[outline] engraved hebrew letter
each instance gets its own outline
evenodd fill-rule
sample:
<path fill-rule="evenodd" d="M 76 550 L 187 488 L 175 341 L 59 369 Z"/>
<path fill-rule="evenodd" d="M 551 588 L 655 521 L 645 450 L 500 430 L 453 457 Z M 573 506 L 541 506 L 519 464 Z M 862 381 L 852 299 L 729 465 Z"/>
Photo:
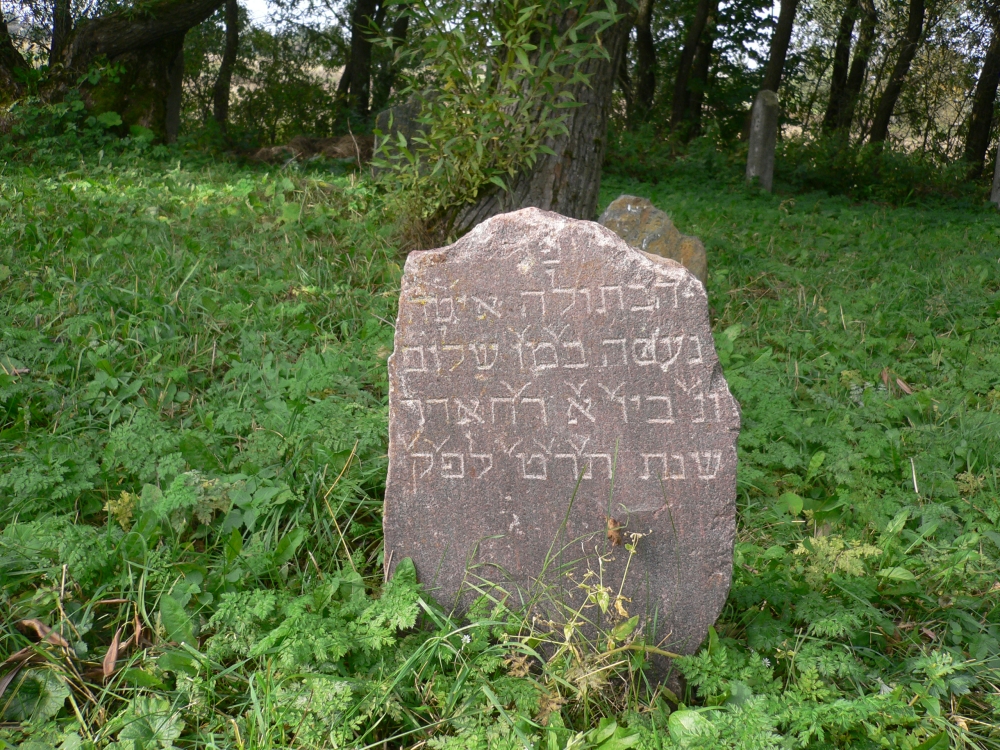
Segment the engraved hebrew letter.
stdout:
<path fill-rule="evenodd" d="M 470 459 L 474 462 L 478 461 L 482 463 L 481 467 L 477 468 L 474 463 L 470 467 L 469 474 L 474 478 L 482 479 L 493 467 L 493 458 L 492 454 L 482 454 L 470 453 Z"/>
<path fill-rule="evenodd" d="M 606 478 L 610 479 L 612 475 L 612 460 L 610 454 L 598 454 L 594 453 L 592 454 L 586 454 L 586 458 L 590 459 L 590 466 L 592 467 L 597 461 L 602 460 L 606 463 Z M 584 478 L 589 478 L 590 471 L 588 471 Z"/>
<path fill-rule="evenodd" d="M 646 422 L 652 424 L 673 424 L 674 420 L 672 410 L 672 404 L 669 396 L 645 396 L 646 403 L 653 402 L 657 402 L 662 404 L 660 413 L 654 417 L 647 418 Z"/>
<path fill-rule="evenodd" d="M 485 421 L 479 413 L 480 409 L 480 403 L 479 399 L 469 399 L 465 401 L 456 398 L 454 399 L 457 409 L 458 418 L 455 425 L 464 425 L 472 422 L 481 423 Z"/>
<path fill-rule="evenodd" d="M 706 420 L 704 406 L 704 395 L 700 392 L 693 396 L 692 400 L 698 403 L 699 411 L 700 412 L 699 416 L 692 418 L 692 423 L 704 423 Z"/>
<path fill-rule="evenodd" d="M 566 342 L 561 344 L 564 349 L 578 349 L 579 362 L 564 362 L 562 365 L 563 368 L 572 369 L 579 369 L 586 368 L 589 366 L 586 360 L 586 355 L 582 341 L 579 340 L 574 342 Z"/>
<path fill-rule="evenodd" d="M 448 399 L 425 399 L 426 403 L 428 406 L 428 415 L 431 416 L 431 405 L 442 405 L 444 410 L 445 424 L 450 424 L 450 419 L 448 405 Z"/>
<path fill-rule="evenodd" d="M 413 411 L 416 411 L 418 415 L 418 426 L 422 427 L 425 423 L 424 413 L 421 400 L 417 399 L 404 399 L 400 401 L 400 403 Z"/>
<path fill-rule="evenodd" d="M 444 478 L 454 478 L 459 479 L 464 478 L 465 474 L 464 461 L 464 454 L 460 453 L 441 453 L 442 464 L 441 475 Z M 457 458 L 457 465 L 455 462 Z"/>
<path fill-rule="evenodd" d="M 402 349 L 402 361 L 404 372 L 427 372 L 424 356 L 423 346 L 404 346 Z"/>
<path fill-rule="evenodd" d="M 548 460 L 544 454 L 529 454 L 520 453 L 516 456 L 521 459 L 522 471 L 522 478 L 536 480 L 547 480 L 547 462 Z M 536 467 L 532 469 L 532 464 L 537 462 L 541 463 L 541 468 Z"/>
<path fill-rule="evenodd" d="M 658 299 L 654 294 L 650 294 L 647 286 L 643 284 L 631 284 L 627 286 L 632 291 L 642 292 L 638 301 L 642 304 L 634 304 L 630 306 L 630 312 L 651 312 L 658 307 Z"/>
<path fill-rule="evenodd" d="M 649 338 L 637 338 L 633 340 L 632 347 L 632 356 L 635 363 L 640 366 L 647 366 L 657 363 L 656 352 L 657 342 L 659 335 L 659 330 L 657 327 L 653 332 Z"/>
<path fill-rule="evenodd" d="M 577 456 L 572 454 L 554 454 L 554 473 L 558 473 L 559 460 L 568 461 L 572 462 L 572 477 L 574 481 L 580 478 L 578 466 Z"/>
<path fill-rule="evenodd" d="M 666 454 L 644 454 L 640 454 L 644 461 L 644 471 L 640 478 L 646 480 L 653 478 L 664 478 L 669 472 Z M 655 461 L 662 461 L 662 472 L 656 473 Z M 650 461 L 654 460 L 654 466 L 651 473 Z"/>
<path fill-rule="evenodd" d="M 721 451 L 700 451 L 689 454 L 694 458 L 697 463 L 697 474 L 699 479 L 708 480 L 714 479 L 716 476 L 721 464 Z"/>
<path fill-rule="evenodd" d="M 610 367 L 627 366 L 626 339 L 606 339 L 602 341 L 602 349 L 606 347 L 611 349 L 611 357 L 609 361 L 609 355 L 607 351 L 603 351 L 603 362 L 602 367 Z"/>
<path fill-rule="evenodd" d="M 545 314 L 545 291 L 522 291 L 520 294 L 522 301 L 521 312 L 522 318 L 529 317 L 528 308 L 528 304 L 533 301 L 539 302 L 539 313 L 538 317 L 544 318 Z"/>
<path fill-rule="evenodd" d="M 469 345 L 469 349 L 473 352 L 476 358 L 476 368 L 479 370 L 489 370 L 493 368 L 496 362 L 498 355 L 498 343 L 489 344 L 477 342 Z M 492 352 L 492 358 L 488 355 Z"/>
<path fill-rule="evenodd" d="M 612 391 L 606 386 L 598 382 L 598 386 L 606 393 L 605 400 L 610 402 L 619 403 L 622 410 L 622 416 L 625 423 L 628 423 L 627 410 L 624 396 L 618 396 L 618 392 L 625 385 L 622 383 Z"/>
<path fill-rule="evenodd" d="M 693 340 L 695 344 L 697 353 L 696 356 L 688 358 L 688 365 L 699 364 L 703 363 L 700 339 L 697 335 L 692 335 L 687 337 L 689 340 Z"/>
<path fill-rule="evenodd" d="M 608 300 L 610 297 L 613 305 L 614 300 L 614 295 L 617 294 L 618 311 L 624 311 L 624 303 L 622 289 L 620 286 L 600 286 L 601 305 L 595 311 L 602 314 L 606 314 L 609 310 L 613 311 L 608 306 Z"/>
<path fill-rule="evenodd" d="M 668 288 L 673 290 L 673 308 L 678 308 L 679 304 L 678 295 L 678 289 L 681 283 L 680 278 L 670 279 L 660 276 L 654 283 L 654 289 L 661 288 Z"/>

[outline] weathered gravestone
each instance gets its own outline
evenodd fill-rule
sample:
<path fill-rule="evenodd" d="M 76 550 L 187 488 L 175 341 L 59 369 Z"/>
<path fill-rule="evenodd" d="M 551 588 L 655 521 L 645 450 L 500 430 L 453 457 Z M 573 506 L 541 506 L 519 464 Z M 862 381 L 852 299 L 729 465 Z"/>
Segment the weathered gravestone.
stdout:
<path fill-rule="evenodd" d="M 675 260 L 692 272 L 704 285 L 707 281 L 707 257 L 704 245 L 698 238 L 682 234 L 675 226 L 667 214 L 654 206 L 648 199 L 629 195 L 622 195 L 612 202 L 600 216 L 599 223 L 613 231 L 631 246 L 648 253 Z"/>
<path fill-rule="evenodd" d="M 760 90 L 753 105 L 746 171 L 746 182 L 751 182 L 753 178 L 758 178 L 760 187 L 769 192 L 772 191 L 777 131 L 780 108 L 777 94 L 769 90 Z"/>
<path fill-rule="evenodd" d="M 736 442 L 741 416 L 726 384 L 713 346 L 704 287 L 678 263 L 637 251 L 602 226 L 531 208 L 491 218 L 449 248 L 410 253 L 405 265 L 393 354 L 390 360 L 390 439 L 384 522 L 387 566 L 411 557 L 421 580 L 445 608 L 470 604 L 469 584 L 486 591 L 491 581 L 512 595 L 507 604 L 523 604 L 546 592 L 532 607 L 544 617 L 563 618 L 554 601 L 575 608 L 599 584 L 608 588 L 607 614 L 592 607 L 583 613 L 594 623 L 608 627 L 624 614 L 643 616 L 646 637 L 675 651 L 694 652 L 722 607 L 730 585 L 735 524 Z M 637 542 L 633 559 L 618 540 Z"/>

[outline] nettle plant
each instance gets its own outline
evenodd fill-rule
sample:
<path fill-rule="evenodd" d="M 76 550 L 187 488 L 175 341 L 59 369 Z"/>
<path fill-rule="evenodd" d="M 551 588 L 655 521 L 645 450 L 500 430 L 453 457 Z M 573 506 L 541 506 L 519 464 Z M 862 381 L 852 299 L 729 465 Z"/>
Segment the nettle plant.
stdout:
<path fill-rule="evenodd" d="M 435 217 L 475 200 L 482 189 L 494 185 L 505 191 L 518 172 L 532 168 L 541 154 L 554 154 L 546 142 L 568 132 L 563 118 L 566 110 L 578 105 L 571 93 L 571 86 L 588 80 L 583 66 L 588 60 L 608 56 L 600 40 L 601 32 L 617 21 L 614 4 L 605 0 L 486 0 L 470 3 L 459 0 L 422 1 L 410 5 L 412 45 L 398 50 L 407 83 L 400 96 L 414 98 L 421 104 L 414 133 L 384 134 L 375 163 L 388 171 L 399 193 L 416 202 L 414 208 L 420 219 Z M 383 42 L 392 49 L 394 39 Z"/>

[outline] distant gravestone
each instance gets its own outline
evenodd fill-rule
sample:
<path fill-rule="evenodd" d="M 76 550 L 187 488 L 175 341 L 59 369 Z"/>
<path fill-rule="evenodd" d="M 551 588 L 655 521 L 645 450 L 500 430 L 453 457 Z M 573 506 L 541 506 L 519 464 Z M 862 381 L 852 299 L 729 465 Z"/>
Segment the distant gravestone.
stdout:
<path fill-rule="evenodd" d="M 387 568 L 411 557 L 422 582 L 444 607 L 465 608 L 478 591 L 509 592 L 509 606 L 528 605 L 538 615 L 559 620 L 559 604 L 578 608 L 587 594 L 606 586 L 606 614 L 593 607 L 583 613 L 594 625 L 610 626 L 627 615 L 642 615 L 645 636 L 665 648 L 691 654 L 699 645 L 724 604 L 730 584 L 735 526 L 736 443 L 740 421 L 738 406 L 728 390 L 714 348 L 704 287 L 677 262 L 638 252 L 602 226 L 533 208 L 491 218 L 449 248 L 411 253 L 405 264 L 393 354 L 389 360 L 390 406 L 389 471 L 383 512 Z M 632 561 L 624 545 L 635 541 Z"/>
<path fill-rule="evenodd" d="M 610 229 L 634 248 L 679 262 L 694 274 L 703 284 L 707 284 L 707 258 L 704 244 L 696 237 L 684 235 L 676 228 L 668 215 L 653 205 L 648 199 L 623 194 L 608 206 L 599 219 L 600 224 Z"/>
<path fill-rule="evenodd" d="M 762 89 L 758 94 L 753 106 L 746 173 L 746 179 L 748 183 L 754 178 L 758 178 L 760 187 L 769 192 L 772 190 L 779 108 L 779 101 L 776 92 Z"/>

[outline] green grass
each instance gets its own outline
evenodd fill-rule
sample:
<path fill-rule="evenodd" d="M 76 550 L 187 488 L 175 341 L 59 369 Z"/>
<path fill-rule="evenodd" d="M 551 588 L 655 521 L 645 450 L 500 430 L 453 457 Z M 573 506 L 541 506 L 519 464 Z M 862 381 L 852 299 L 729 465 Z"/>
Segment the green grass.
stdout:
<path fill-rule="evenodd" d="M 424 597 L 406 570 L 387 585 L 382 578 L 380 509 L 386 469 L 386 371 L 401 263 L 391 211 L 372 187 L 337 166 L 267 172 L 180 151 L 112 141 L 63 153 L 55 140 L 7 163 L 0 180 L 0 660 L 30 648 L 3 669 L 0 742 L 27 747 L 424 747 L 653 748 L 696 747 L 919 748 L 1000 747 L 1000 263 L 1000 219 L 994 212 L 955 203 L 892 208 L 820 195 L 766 196 L 680 163 L 651 185 L 609 176 L 602 189 L 604 203 L 623 192 L 646 195 L 709 247 L 709 299 L 720 355 L 744 416 L 739 469 L 739 533 L 732 593 L 712 637 L 701 654 L 681 660 L 687 692 L 673 697 L 642 682 L 642 651 L 612 661 L 605 643 L 589 653 L 552 643 L 540 665 L 538 633 L 506 609 L 484 605 L 467 621 L 451 620 Z"/>

